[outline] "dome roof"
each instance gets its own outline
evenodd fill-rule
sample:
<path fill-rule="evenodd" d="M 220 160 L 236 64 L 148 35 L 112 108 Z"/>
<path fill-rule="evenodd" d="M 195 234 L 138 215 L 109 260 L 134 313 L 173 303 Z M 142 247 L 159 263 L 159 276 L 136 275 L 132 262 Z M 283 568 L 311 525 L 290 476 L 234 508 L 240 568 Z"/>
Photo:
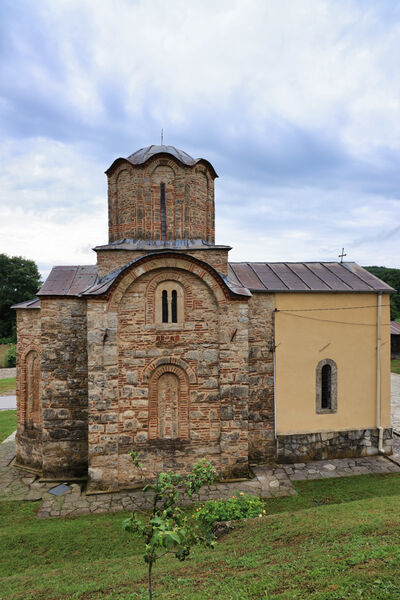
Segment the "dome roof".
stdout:
<path fill-rule="evenodd" d="M 199 163 L 203 163 L 211 170 L 213 177 L 218 177 L 218 176 L 214 168 L 209 161 L 201 158 L 195 159 L 185 152 L 173 146 L 167 145 L 150 145 L 135 152 L 126 158 L 120 158 L 116 159 L 106 172 L 106 174 L 110 174 L 120 161 L 127 161 L 134 165 L 141 165 L 145 163 L 154 156 L 160 154 L 169 155 L 181 163 L 187 166 L 192 167 Z"/>
<path fill-rule="evenodd" d="M 152 145 L 141 149 L 130 155 L 127 159 L 133 164 L 142 164 L 154 155 L 159 154 L 168 154 L 173 156 L 183 163 L 189 166 L 193 166 L 199 159 L 195 160 L 189 155 L 185 152 L 173 146 L 165 145 Z"/>

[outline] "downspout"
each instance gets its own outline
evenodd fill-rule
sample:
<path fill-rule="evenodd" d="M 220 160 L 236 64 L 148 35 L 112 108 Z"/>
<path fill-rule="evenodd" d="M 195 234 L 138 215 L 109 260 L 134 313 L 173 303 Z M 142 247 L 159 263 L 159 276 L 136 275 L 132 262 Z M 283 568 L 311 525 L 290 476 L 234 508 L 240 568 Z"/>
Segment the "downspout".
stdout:
<path fill-rule="evenodd" d="M 377 315 L 377 388 L 376 392 L 377 402 L 377 427 L 379 434 L 378 451 L 382 454 L 384 453 L 383 446 L 383 428 L 381 425 L 381 325 L 382 303 L 382 292 L 378 292 Z"/>

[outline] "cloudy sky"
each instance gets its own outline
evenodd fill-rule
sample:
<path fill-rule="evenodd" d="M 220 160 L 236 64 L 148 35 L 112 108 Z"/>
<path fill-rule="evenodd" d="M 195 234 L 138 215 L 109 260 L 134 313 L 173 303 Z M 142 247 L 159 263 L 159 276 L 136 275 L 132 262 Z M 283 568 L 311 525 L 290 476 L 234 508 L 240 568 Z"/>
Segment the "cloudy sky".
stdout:
<path fill-rule="evenodd" d="M 193 156 L 208 158 L 220 176 L 216 183 L 216 215 L 217 243 L 232 244 L 231 260 L 279 261 L 336 260 L 343 245 L 349 259 L 364 265 L 400 266 L 400 3 L 396 0 L 169 0 L 1 0 L 0 5 L 0 123 L 0 252 L 34 259 L 45 274 L 53 264 L 93 264 L 92 246 L 107 242 L 105 169 L 119 156 L 125 156 L 146 145 L 159 143 L 161 127 L 165 132 L 165 143 L 177 146 Z"/>

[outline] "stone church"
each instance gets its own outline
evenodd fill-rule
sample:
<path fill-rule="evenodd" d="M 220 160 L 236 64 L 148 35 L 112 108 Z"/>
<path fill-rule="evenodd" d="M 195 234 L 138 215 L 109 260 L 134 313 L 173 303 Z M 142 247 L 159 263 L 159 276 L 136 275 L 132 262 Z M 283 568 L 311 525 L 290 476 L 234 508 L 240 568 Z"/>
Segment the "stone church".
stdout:
<path fill-rule="evenodd" d="M 18 330 L 17 395 L 18 409 L 17 464 L 39 472 L 45 479 L 66 480 L 87 476 L 89 491 L 114 490 L 136 487 L 162 470 L 174 469 L 182 473 L 203 456 L 215 465 L 222 479 L 246 476 L 252 463 L 290 462 L 391 452 L 389 365 L 390 338 L 389 295 L 392 289 L 355 263 L 228 262 L 229 246 L 215 244 L 214 181 L 218 174 L 207 159 L 194 159 L 176 147 L 162 145 L 145 147 L 126 158 L 117 158 L 107 171 L 109 243 L 95 247 L 96 265 L 54 267 L 35 299 L 16 305 Z M 136 469 L 127 453 L 132 449 L 139 453 L 144 475 Z"/>

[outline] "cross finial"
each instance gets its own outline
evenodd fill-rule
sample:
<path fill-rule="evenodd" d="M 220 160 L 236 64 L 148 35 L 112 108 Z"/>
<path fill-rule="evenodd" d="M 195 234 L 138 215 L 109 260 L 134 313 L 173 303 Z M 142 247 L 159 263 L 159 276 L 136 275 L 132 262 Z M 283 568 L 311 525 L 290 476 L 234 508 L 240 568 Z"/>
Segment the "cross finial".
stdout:
<path fill-rule="evenodd" d="M 163 129 L 161 129 L 161 145 L 163 145 Z"/>
<path fill-rule="evenodd" d="M 341 259 L 340 262 L 343 263 L 343 257 L 347 256 L 348 255 L 344 253 L 344 248 L 342 248 L 342 253 L 339 255 L 337 256 Z"/>

